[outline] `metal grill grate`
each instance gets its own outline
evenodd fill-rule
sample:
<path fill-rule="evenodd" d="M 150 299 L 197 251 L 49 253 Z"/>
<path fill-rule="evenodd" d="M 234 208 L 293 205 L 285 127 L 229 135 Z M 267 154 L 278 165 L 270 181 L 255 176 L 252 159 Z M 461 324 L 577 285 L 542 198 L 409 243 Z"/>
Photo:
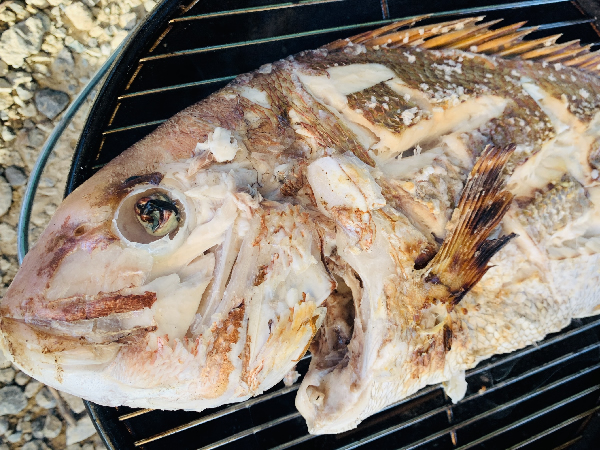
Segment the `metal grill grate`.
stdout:
<path fill-rule="evenodd" d="M 523 350 L 488 360 L 466 374 L 470 386 L 465 398 L 456 405 L 451 404 L 439 386 L 431 386 L 367 419 L 358 429 L 334 436 L 311 436 L 293 403 L 298 384 L 290 387 L 278 385 L 265 394 L 248 401 L 198 413 L 110 408 L 87 404 L 109 448 L 254 449 L 451 448 L 584 448 L 592 432 L 599 439 L 597 413 L 600 407 L 600 318 L 576 320 L 569 329 Z M 506 23 L 528 20 L 528 24 L 541 26 L 531 38 L 563 32 L 563 40 L 581 39 L 583 44 L 597 44 L 600 40 L 591 16 L 585 13 L 588 1 L 542 0 L 521 1 L 483 0 L 473 9 L 469 0 L 419 2 L 403 0 L 306 0 L 283 2 L 268 0 L 202 0 L 186 6 L 180 1 L 166 0 L 152 13 L 117 60 L 95 103 L 79 143 L 69 179 L 68 193 L 100 168 L 175 113 L 214 92 L 236 76 L 283 57 L 405 17 L 432 12 L 431 22 L 467 15 L 485 14 L 487 19 L 504 18 Z M 309 355 L 299 362 L 298 370 L 303 374 L 309 365 Z"/>

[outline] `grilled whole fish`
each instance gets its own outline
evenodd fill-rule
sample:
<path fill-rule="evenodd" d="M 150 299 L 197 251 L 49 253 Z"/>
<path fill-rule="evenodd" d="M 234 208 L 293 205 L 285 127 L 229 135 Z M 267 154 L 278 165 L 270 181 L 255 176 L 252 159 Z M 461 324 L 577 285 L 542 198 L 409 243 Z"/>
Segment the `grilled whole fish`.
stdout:
<path fill-rule="evenodd" d="M 361 420 L 428 384 L 442 382 L 454 402 L 466 393 L 465 370 L 494 354 L 516 350 L 566 326 L 572 318 L 600 313 L 600 300 L 600 84 L 597 77 L 599 58 L 576 44 L 554 44 L 556 37 L 524 42 L 517 25 L 491 30 L 476 17 L 403 30 L 398 23 L 280 61 L 238 78 L 222 90 L 178 114 L 103 168 L 64 201 L 20 270 L 1 303 L 0 342 L 21 369 L 51 386 L 105 405 L 198 410 L 250 398 L 280 382 L 310 346 L 313 358 L 295 400 L 312 433 L 336 433 L 355 427 Z"/>

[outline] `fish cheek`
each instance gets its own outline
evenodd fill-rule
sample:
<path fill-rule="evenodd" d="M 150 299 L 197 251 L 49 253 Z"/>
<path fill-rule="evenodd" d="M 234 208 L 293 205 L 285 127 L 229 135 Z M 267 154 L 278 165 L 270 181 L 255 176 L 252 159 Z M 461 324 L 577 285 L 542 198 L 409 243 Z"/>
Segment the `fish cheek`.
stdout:
<path fill-rule="evenodd" d="M 40 265 L 37 272 L 38 277 L 44 277 L 48 278 L 48 288 L 51 279 L 64 259 L 78 248 L 84 248 L 90 251 L 96 248 L 104 248 L 118 239 L 110 230 L 108 224 L 95 228 L 86 223 L 70 222 L 70 216 L 68 216 L 60 229 L 49 238 L 45 247 L 45 254 L 51 255 L 50 260 Z"/>

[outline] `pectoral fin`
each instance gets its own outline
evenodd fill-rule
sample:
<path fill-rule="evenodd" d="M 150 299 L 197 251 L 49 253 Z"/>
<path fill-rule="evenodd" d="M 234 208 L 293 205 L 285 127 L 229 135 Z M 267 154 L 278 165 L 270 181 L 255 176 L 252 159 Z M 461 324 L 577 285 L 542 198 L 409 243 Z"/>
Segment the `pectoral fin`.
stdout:
<path fill-rule="evenodd" d="M 491 258 L 514 237 L 514 233 L 496 239 L 488 240 L 489 235 L 499 224 L 510 205 L 513 195 L 507 191 L 503 190 L 506 176 L 503 169 L 515 149 L 515 145 L 510 145 L 503 148 L 488 146 L 472 169 L 458 206 L 454 213 L 453 220 L 459 219 L 451 235 L 447 237 L 439 251 L 424 271 L 424 282 L 445 285 L 450 293 L 449 304 L 456 305 L 462 298 L 483 276 L 489 268 L 488 264 Z"/>

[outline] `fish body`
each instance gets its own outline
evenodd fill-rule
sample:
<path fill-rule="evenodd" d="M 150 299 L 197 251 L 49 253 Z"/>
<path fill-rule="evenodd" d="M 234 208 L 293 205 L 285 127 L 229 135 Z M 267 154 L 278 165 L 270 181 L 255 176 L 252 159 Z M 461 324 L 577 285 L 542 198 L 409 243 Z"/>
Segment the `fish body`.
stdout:
<path fill-rule="evenodd" d="M 23 371 L 52 386 L 104 405 L 199 410 L 245 399 L 264 392 L 288 375 L 309 346 L 314 357 L 295 400 L 312 433 L 338 433 L 354 427 L 364 418 L 432 383 L 443 383 L 452 400 L 460 400 L 467 389 L 463 373 L 483 359 L 526 346 L 567 325 L 571 319 L 600 313 L 600 143 L 600 83 L 595 73 L 576 67 L 596 62 L 593 55 L 551 64 L 462 51 L 464 42 L 472 39 L 474 19 L 446 23 L 442 37 L 457 47 L 429 50 L 409 44 L 415 36 L 432 36 L 434 25 L 399 33 L 390 27 L 261 67 L 177 115 L 104 167 L 66 199 L 25 261 L 0 306 L 0 344 Z M 523 43 L 502 47 L 505 54 Z"/>

